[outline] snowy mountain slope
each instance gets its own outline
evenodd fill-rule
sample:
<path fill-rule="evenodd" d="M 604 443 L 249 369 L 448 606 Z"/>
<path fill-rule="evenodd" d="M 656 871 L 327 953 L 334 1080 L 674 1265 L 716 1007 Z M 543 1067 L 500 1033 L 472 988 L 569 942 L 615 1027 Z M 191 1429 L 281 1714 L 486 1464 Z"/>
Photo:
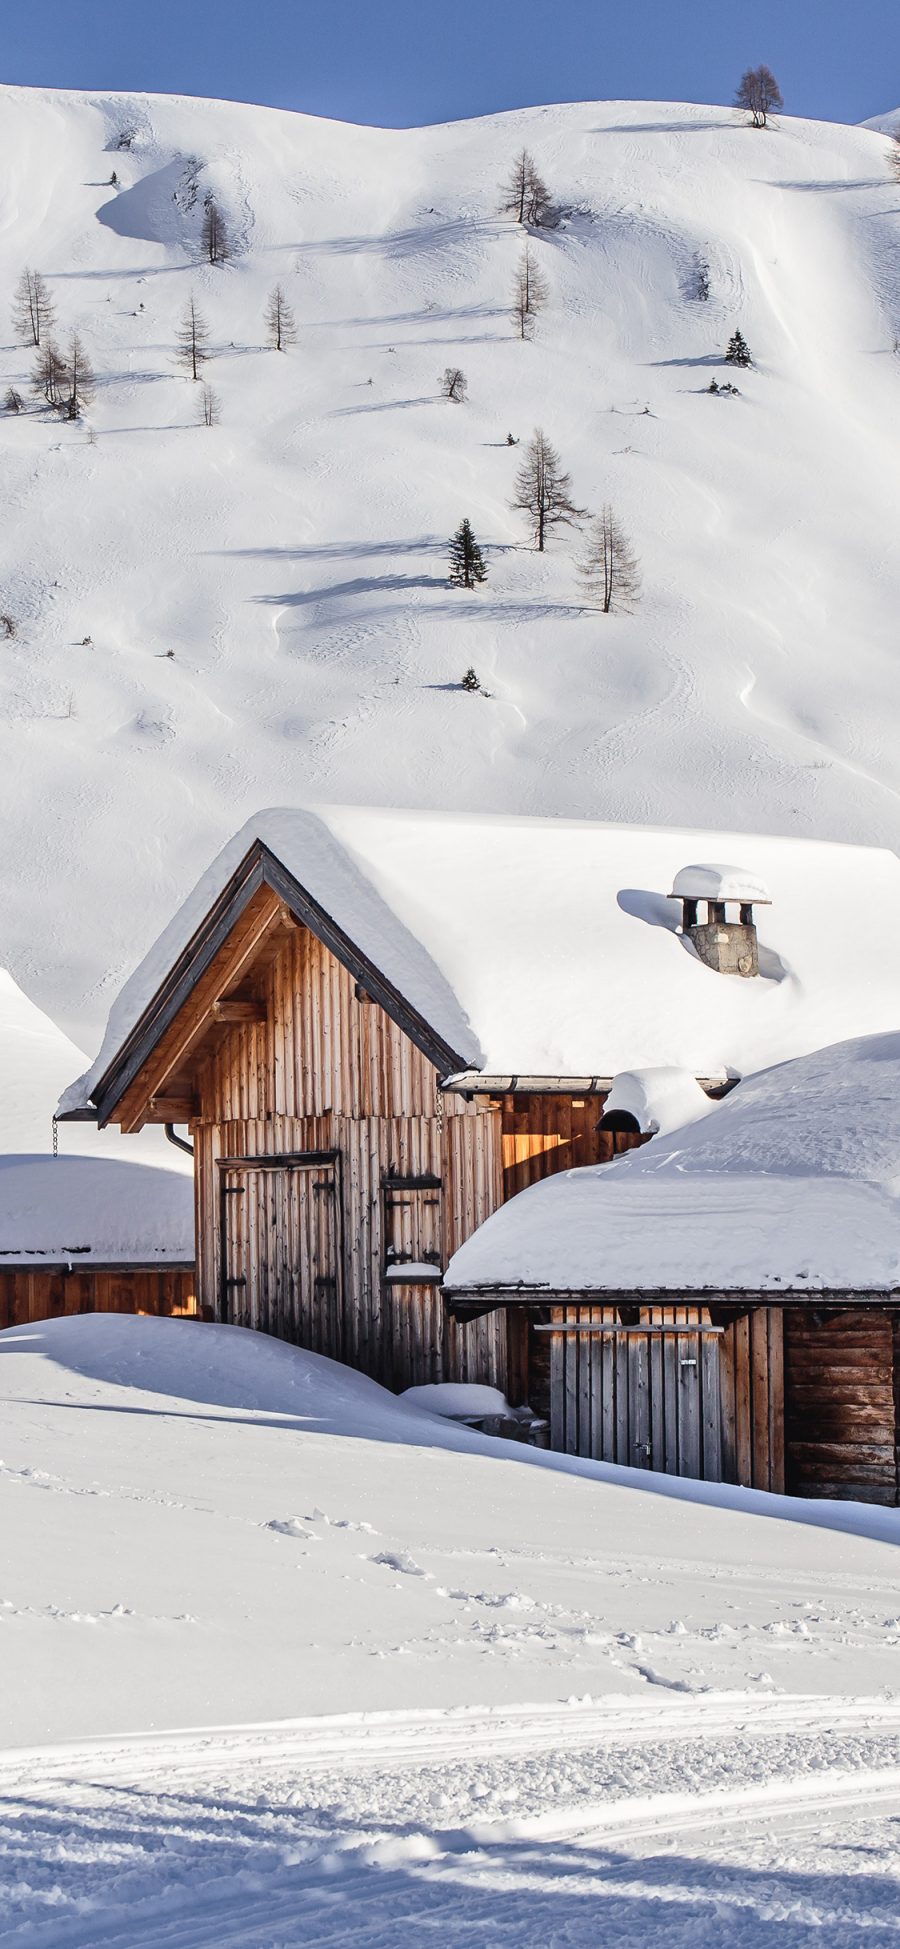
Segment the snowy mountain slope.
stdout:
<path fill-rule="evenodd" d="M 0 416 L 0 607 L 17 617 L 17 637 L 0 645 L 4 956 L 17 979 L 81 1041 L 95 1041 L 111 991 L 224 837 L 258 804 L 314 798 L 613 816 L 898 843 L 900 828 L 896 662 L 898 442 L 900 189 L 888 174 L 883 133 L 787 120 L 760 134 L 725 110 L 599 103 L 532 110 L 422 131 L 363 130 L 229 103 L 1 90 L 0 289 L 9 294 L 26 261 L 49 278 L 62 326 L 80 327 L 101 377 L 87 432 L 33 412 Z M 539 422 L 559 448 L 580 505 L 613 501 L 642 559 L 645 598 L 633 617 L 604 617 L 580 606 L 577 536 L 564 531 L 540 557 L 509 503 L 522 442 Z M 515 339 L 507 306 L 522 236 L 497 210 L 499 185 L 525 142 L 570 216 L 534 245 L 552 291 L 531 346 Z M 196 426 L 196 390 L 173 365 L 174 329 L 191 289 L 210 321 L 221 425 Z M 446 588 L 446 538 L 466 512 L 489 551 L 490 583 L 473 596 Z M 262 348 L 264 298 L 279 277 L 298 316 L 299 344 L 283 356 Z M 704 394 L 736 325 L 758 360 L 734 401 Z M 228 267 L 203 264 L 198 240 L 206 189 L 219 197 L 238 249 Z M 30 360 L 4 327 L 0 383 L 27 390 Z M 469 376 L 464 407 L 438 398 L 438 373 L 457 360 Z M 710 260 L 710 302 L 685 295 L 695 251 Z M 472 663 L 491 697 L 457 687 Z"/>

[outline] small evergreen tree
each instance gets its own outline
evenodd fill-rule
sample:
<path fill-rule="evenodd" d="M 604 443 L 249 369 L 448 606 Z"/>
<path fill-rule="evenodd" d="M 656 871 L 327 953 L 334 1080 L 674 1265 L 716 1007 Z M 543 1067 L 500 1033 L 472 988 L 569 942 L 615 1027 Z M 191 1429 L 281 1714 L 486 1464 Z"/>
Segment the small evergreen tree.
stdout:
<path fill-rule="evenodd" d="M 726 350 L 725 359 L 727 363 L 742 367 L 750 367 L 753 363 L 748 346 L 740 330 L 736 330 L 730 339 Z"/>
<path fill-rule="evenodd" d="M 783 99 L 777 82 L 771 70 L 764 64 L 755 69 L 749 69 L 744 72 L 735 97 L 735 106 L 746 110 L 750 115 L 752 127 L 762 128 L 766 126 L 768 114 L 783 108 Z"/>
<path fill-rule="evenodd" d="M 206 323 L 192 294 L 187 301 L 177 336 L 176 358 L 189 372 L 192 379 L 197 382 L 200 377 L 200 366 L 209 358 L 208 345 L 209 335 Z"/>
<path fill-rule="evenodd" d="M 470 666 L 467 670 L 461 682 L 461 687 L 470 692 L 480 691 L 481 685 L 474 668 Z"/>
<path fill-rule="evenodd" d="M 205 199 L 202 232 L 202 242 L 210 264 L 216 264 L 226 261 L 232 254 L 226 226 L 224 218 L 213 196 L 209 193 Z"/>
<path fill-rule="evenodd" d="M 588 531 L 585 554 L 578 570 L 587 590 L 595 600 L 599 598 L 604 614 L 616 609 L 628 611 L 637 600 L 640 592 L 640 575 L 638 563 L 616 514 L 609 504 L 605 504 L 601 513 Z"/>
<path fill-rule="evenodd" d="M 473 589 L 487 580 L 487 570 L 481 549 L 475 538 L 468 518 L 464 518 L 450 542 L 450 562 L 449 579 L 451 586 Z"/>
<path fill-rule="evenodd" d="M 284 290 L 279 283 L 270 292 L 267 304 L 265 318 L 270 346 L 280 352 L 290 345 L 295 343 L 297 334 L 294 313 L 287 301 Z"/>

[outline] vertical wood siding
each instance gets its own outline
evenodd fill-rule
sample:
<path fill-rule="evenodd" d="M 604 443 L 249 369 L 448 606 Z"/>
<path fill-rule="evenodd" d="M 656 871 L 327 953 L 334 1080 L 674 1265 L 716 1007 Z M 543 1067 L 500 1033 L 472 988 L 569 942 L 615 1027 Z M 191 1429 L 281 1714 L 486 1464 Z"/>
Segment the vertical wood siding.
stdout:
<path fill-rule="evenodd" d="M 710 1325 L 709 1309 L 690 1305 L 641 1307 L 629 1332 L 613 1330 L 622 1326 L 617 1307 L 568 1305 L 551 1308 L 550 1354 L 551 1443 L 555 1449 L 624 1465 L 713 1480 L 721 1480 L 720 1335 L 697 1333 L 698 1325 Z M 643 1333 L 637 1327 L 670 1329 Z"/>
<path fill-rule="evenodd" d="M 355 981 L 307 929 L 292 929 L 253 984 L 267 1019 L 222 1029 L 194 1079 L 201 1107 L 195 1127 L 199 1277 L 204 1306 L 237 1322 L 257 1326 L 345 1360 L 395 1389 L 440 1378 L 505 1384 L 506 1327 L 502 1313 L 462 1325 L 447 1319 L 436 1280 L 406 1283 L 396 1275 L 398 1260 L 444 1267 L 451 1254 L 503 1199 L 500 1109 L 441 1096 L 434 1067 L 376 1003 L 358 995 Z M 334 1151 L 333 1229 L 323 1228 L 324 1194 L 314 1168 L 224 1171 L 218 1160 L 284 1156 Z M 397 1181 L 437 1179 L 420 1190 Z"/>
<path fill-rule="evenodd" d="M 759 1307 L 728 1323 L 721 1345 L 722 1468 L 724 1481 L 782 1493 L 785 1486 L 783 1312 L 778 1308 Z"/>

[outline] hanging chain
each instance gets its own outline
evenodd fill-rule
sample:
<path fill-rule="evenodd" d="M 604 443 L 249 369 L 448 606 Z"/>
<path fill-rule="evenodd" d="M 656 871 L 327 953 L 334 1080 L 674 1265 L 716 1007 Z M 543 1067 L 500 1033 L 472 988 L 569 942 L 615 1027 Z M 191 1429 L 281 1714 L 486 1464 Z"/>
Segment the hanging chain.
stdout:
<path fill-rule="evenodd" d="M 58 1155 L 58 1123 L 55 1114 L 52 1119 L 52 1153 L 55 1159 Z"/>

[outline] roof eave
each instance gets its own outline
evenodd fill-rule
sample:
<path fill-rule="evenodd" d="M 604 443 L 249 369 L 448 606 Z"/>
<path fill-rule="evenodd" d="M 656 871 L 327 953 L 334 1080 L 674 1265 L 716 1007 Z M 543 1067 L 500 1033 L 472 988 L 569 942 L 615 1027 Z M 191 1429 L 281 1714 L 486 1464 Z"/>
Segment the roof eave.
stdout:
<path fill-rule="evenodd" d="M 93 1112 L 88 1106 L 73 1113 L 79 1117 L 95 1118 L 102 1125 L 114 1119 L 115 1110 L 187 1000 L 196 983 L 212 963 L 240 915 L 256 893 L 266 886 L 282 901 L 294 920 L 310 929 L 385 1010 L 441 1074 L 465 1069 L 466 1058 L 444 1040 L 260 839 L 256 839 L 182 951 L 92 1091 Z"/>

